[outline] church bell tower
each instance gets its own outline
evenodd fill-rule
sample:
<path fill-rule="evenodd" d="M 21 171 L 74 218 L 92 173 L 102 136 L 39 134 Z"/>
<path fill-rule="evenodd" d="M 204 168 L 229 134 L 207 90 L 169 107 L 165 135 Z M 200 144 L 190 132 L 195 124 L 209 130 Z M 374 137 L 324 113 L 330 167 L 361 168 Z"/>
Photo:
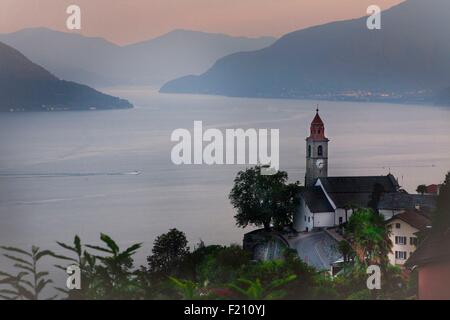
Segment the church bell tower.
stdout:
<path fill-rule="evenodd" d="M 315 184 L 318 177 L 328 177 L 328 144 L 329 140 L 325 136 L 325 126 L 319 114 L 319 110 L 317 107 L 316 114 L 311 124 L 310 131 L 310 136 L 306 140 L 306 163 L 305 186 L 310 186 Z"/>

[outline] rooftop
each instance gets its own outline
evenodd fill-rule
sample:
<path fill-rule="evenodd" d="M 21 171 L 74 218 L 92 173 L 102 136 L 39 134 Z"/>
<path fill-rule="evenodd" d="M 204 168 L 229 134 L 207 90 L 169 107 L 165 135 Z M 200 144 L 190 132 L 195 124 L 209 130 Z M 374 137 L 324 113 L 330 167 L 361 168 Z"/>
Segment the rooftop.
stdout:
<path fill-rule="evenodd" d="M 302 193 L 304 199 L 309 209 L 312 213 L 329 212 L 334 212 L 333 208 L 329 202 L 325 194 L 320 186 L 310 187 L 306 188 Z"/>
<path fill-rule="evenodd" d="M 444 233 L 436 235 L 432 235 L 427 238 L 421 243 L 417 249 L 407 261 L 405 265 L 409 268 L 412 268 L 416 266 L 421 266 L 430 263 L 441 262 L 446 261 L 450 261 L 450 230 Z"/>
<path fill-rule="evenodd" d="M 384 194 L 394 193 L 398 193 L 399 187 L 396 180 L 391 174 L 387 176 L 362 176 L 340 177 L 324 177 L 319 179 L 322 185 L 337 207 L 342 208 L 351 206 L 360 207 L 367 207 L 374 191 L 376 190 L 377 186 L 382 190 Z"/>
<path fill-rule="evenodd" d="M 431 220 L 419 211 L 414 210 L 410 210 L 396 215 L 390 219 L 385 222 L 387 223 L 391 222 L 394 220 L 399 219 L 407 223 L 411 226 L 415 228 L 420 231 L 425 229 L 429 226 L 431 225 Z"/>

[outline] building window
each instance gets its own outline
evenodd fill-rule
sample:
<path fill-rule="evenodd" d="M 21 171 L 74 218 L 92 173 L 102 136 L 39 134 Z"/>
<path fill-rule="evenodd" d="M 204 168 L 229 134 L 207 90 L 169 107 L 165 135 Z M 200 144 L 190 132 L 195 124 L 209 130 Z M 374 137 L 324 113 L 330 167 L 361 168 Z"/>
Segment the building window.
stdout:
<path fill-rule="evenodd" d="M 418 242 L 416 237 L 410 237 L 410 245 L 418 246 L 417 245 Z"/>
<path fill-rule="evenodd" d="M 312 154 L 311 145 L 309 145 L 308 148 L 308 157 L 311 157 L 312 156 L 311 152 Z"/>
<path fill-rule="evenodd" d="M 308 223 L 310 223 L 310 217 L 308 217 Z"/>
<path fill-rule="evenodd" d="M 306 223 L 306 216 L 304 216 L 304 220 Z"/>
<path fill-rule="evenodd" d="M 318 156 L 323 156 L 323 148 L 324 147 L 320 146 L 318 148 Z"/>
<path fill-rule="evenodd" d="M 407 252 L 403 251 L 395 251 L 395 258 L 401 260 L 406 260 L 407 258 Z"/>
<path fill-rule="evenodd" d="M 401 225 L 400 223 L 396 223 L 396 225 L 395 223 L 396 229 L 400 229 Z"/>
<path fill-rule="evenodd" d="M 407 243 L 407 237 L 401 236 L 396 236 L 395 239 L 395 244 L 402 245 L 406 245 Z"/>

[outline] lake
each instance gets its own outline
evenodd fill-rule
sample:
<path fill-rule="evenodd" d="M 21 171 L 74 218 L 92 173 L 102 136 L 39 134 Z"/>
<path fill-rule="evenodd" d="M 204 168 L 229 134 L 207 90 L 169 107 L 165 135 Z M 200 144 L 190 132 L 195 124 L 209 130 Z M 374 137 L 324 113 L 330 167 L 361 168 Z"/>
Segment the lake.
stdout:
<path fill-rule="evenodd" d="M 202 239 L 207 244 L 241 243 L 245 231 L 236 227 L 228 197 L 235 175 L 243 167 L 234 165 L 212 166 L 175 166 L 170 159 L 171 150 L 174 145 L 170 140 L 171 131 L 180 128 L 192 130 L 194 120 L 202 120 L 204 127 L 221 129 L 234 128 L 268 128 L 280 129 L 280 169 L 287 171 L 291 181 L 304 180 L 305 160 L 305 138 L 309 132 L 309 125 L 315 114 L 316 103 L 320 103 L 320 111 L 330 143 L 329 170 L 331 175 L 385 175 L 392 172 L 406 190 L 413 192 L 418 184 L 440 183 L 450 168 L 450 108 L 422 105 L 403 105 L 391 104 L 253 99 L 187 95 L 163 95 L 150 88 L 114 88 L 106 91 L 130 100 L 137 108 L 129 110 L 46 113 L 0 113 L 0 244 L 27 247 L 33 244 L 46 248 L 55 248 L 55 240 L 70 242 L 75 234 L 80 235 L 84 243 L 97 242 L 100 231 L 109 234 L 123 246 L 138 242 L 144 242 L 144 248 L 138 257 L 138 262 L 143 264 L 155 237 L 175 227 L 185 232 L 192 247 Z"/>

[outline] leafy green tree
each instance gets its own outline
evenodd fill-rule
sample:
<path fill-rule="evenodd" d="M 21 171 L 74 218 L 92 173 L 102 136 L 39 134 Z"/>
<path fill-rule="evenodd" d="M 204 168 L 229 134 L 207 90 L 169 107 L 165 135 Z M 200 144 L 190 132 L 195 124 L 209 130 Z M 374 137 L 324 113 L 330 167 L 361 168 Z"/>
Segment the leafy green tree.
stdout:
<path fill-rule="evenodd" d="M 34 246 L 33 245 L 30 252 L 23 250 L 19 248 L 2 246 L 1 249 L 6 252 L 2 255 L 14 263 L 14 267 L 20 271 L 15 275 L 1 271 L 0 272 L 0 285 L 6 285 L 8 288 L 0 288 L 0 298 L 8 300 L 39 300 L 44 290 L 52 281 L 48 277 L 49 273 L 45 271 L 38 271 L 38 263 L 44 257 L 54 255 L 50 250 L 42 250 L 38 247 Z M 54 296 L 49 299 L 57 298 Z"/>
<path fill-rule="evenodd" d="M 251 259 L 251 254 L 237 245 L 232 245 L 228 247 L 220 247 L 209 254 L 203 257 L 202 261 L 196 266 L 197 281 L 204 283 L 206 282 L 212 285 L 220 285 L 232 281 L 236 278 L 242 267 L 249 263 Z"/>
<path fill-rule="evenodd" d="M 359 209 L 353 213 L 349 220 L 346 230 L 347 234 L 351 240 L 351 244 L 358 260 L 362 264 L 376 264 L 384 266 L 388 265 L 388 259 L 387 255 L 391 251 L 392 243 L 389 237 L 390 233 L 384 222 L 384 217 L 380 214 L 375 212 L 371 209 Z"/>
<path fill-rule="evenodd" d="M 229 287 L 238 293 L 244 298 L 250 300 L 270 300 L 281 299 L 286 296 L 287 292 L 279 288 L 288 284 L 296 279 L 298 277 L 295 275 L 291 275 L 286 277 L 272 280 L 267 286 L 263 286 L 261 279 L 251 280 L 241 278 L 237 280 L 237 284 L 230 284 Z"/>
<path fill-rule="evenodd" d="M 299 184 L 287 184 L 288 177 L 287 173 L 280 171 L 273 175 L 261 175 L 261 166 L 256 166 L 239 172 L 234 181 L 234 186 L 231 191 L 229 197 L 232 205 L 237 211 L 235 217 L 238 227 L 246 227 L 251 224 L 258 227 L 263 226 L 266 230 L 270 230 L 271 226 L 279 229 L 292 223 L 293 216 L 298 204 L 298 200 Z"/>
<path fill-rule="evenodd" d="M 199 287 L 194 281 L 178 279 L 174 277 L 169 277 L 170 280 L 173 285 L 181 296 L 183 300 L 200 300 L 201 298 Z"/>
<path fill-rule="evenodd" d="M 446 231 L 450 229 L 450 171 L 446 176 L 444 183 L 441 185 L 437 202 L 437 207 L 435 213 L 433 214 L 432 225 L 432 231 L 435 235 Z"/>
<path fill-rule="evenodd" d="M 338 249 L 340 253 L 341 253 L 343 257 L 344 263 L 348 263 L 349 262 L 353 259 L 354 255 L 354 252 L 352 247 L 349 242 L 345 240 L 341 240 L 338 244 Z"/>
<path fill-rule="evenodd" d="M 169 232 L 158 237 L 154 242 L 152 253 L 147 259 L 150 272 L 168 274 L 178 267 L 188 254 L 189 252 L 188 242 L 184 233 L 176 229 L 171 229 Z"/>
<path fill-rule="evenodd" d="M 138 243 L 131 246 L 122 251 L 114 240 L 109 236 L 105 234 L 101 234 L 100 239 L 105 246 L 89 245 L 84 245 L 86 249 L 94 250 L 95 253 L 89 253 L 82 248 L 81 241 L 78 236 L 75 237 L 73 246 L 62 243 L 57 243 L 62 247 L 76 254 L 76 258 L 58 255 L 57 257 L 70 262 L 79 266 L 82 273 L 82 290 L 78 292 L 67 292 L 70 299 L 136 299 L 143 295 L 143 289 L 136 274 L 133 269 L 133 261 L 132 256 L 141 248 L 142 244 Z M 58 266 L 64 270 L 64 267 Z"/>
<path fill-rule="evenodd" d="M 424 194 L 427 192 L 427 186 L 423 184 L 422 184 L 418 186 L 416 190 L 416 192 L 423 195 Z"/>
<path fill-rule="evenodd" d="M 318 296 L 318 290 L 314 290 L 317 280 L 317 271 L 299 259 L 297 252 L 292 249 L 288 249 L 283 252 L 283 258 L 279 260 L 260 261 L 256 263 L 247 263 L 241 270 L 236 278 L 237 279 L 241 278 L 253 281 L 260 279 L 262 286 L 265 288 L 269 287 L 272 282 L 282 278 L 286 278 L 295 275 L 296 279 L 286 284 L 281 288 L 286 292 L 285 299 L 311 299 L 315 297 L 322 298 L 326 298 L 323 296 Z"/>

